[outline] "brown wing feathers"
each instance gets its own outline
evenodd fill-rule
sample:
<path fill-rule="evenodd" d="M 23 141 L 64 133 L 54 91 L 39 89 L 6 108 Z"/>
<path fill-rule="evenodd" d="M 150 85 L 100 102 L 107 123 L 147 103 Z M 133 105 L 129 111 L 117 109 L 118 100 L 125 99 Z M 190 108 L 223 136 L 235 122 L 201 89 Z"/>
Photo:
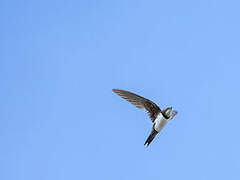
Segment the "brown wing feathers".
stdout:
<path fill-rule="evenodd" d="M 151 101 L 136 94 L 123 90 L 117 89 L 113 89 L 113 93 L 114 92 L 118 95 L 132 104 L 138 108 L 143 109 L 145 109 L 150 117 L 152 121 L 154 121 L 158 114 L 161 110 L 160 109 L 156 104 Z"/>
<path fill-rule="evenodd" d="M 117 89 L 113 89 L 113 93 L 114 92 L 118 95 L 132 104 L 138 108 L 143 109 L 145 108 L 143 103 L 144 99 L 144 98 L 133 93 L 131 93 L 127 91 Z"/>

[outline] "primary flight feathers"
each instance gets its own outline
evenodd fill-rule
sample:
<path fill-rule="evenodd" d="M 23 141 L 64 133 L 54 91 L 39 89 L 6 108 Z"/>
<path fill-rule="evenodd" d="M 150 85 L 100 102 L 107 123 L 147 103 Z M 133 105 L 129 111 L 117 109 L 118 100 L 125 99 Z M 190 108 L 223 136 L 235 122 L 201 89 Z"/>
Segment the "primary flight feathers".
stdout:
<path fill-rule="evenodd" d="M 128 101 L 132 104 L 138 108 L 143 109 L 145 109 L 148 113 L 148 114 L 152 121 L 153 121 L 157 118 L 156 117 L 160 110 L 161 111 L 159 107 L 156 104 L 149 100 L 136 94 L 123 90 L 117 89 L 113 89 L 113 93 L 114 92 L 118 95 L 124 99 Z"/>
<path fill-rule="evenodd" d="M 138 108 L 146 110 L 153 123 L 152 131 L 151 132 L 144 145 L 148 146 L 152 141 L 156 135 L 160 132 L 160 130 L 164 127 L 168 120 L 172 119 L 177 113 L 177 111 L 173 111 L 171 107 L 164 109 L 166 110 L 161 110 L 155 103 L 147 99 L 136 94 L 132 93 L 128 91 L 117 89 L 113 89 L 113 93 L 114 92 L 118 95 L 132 104 Z"/>

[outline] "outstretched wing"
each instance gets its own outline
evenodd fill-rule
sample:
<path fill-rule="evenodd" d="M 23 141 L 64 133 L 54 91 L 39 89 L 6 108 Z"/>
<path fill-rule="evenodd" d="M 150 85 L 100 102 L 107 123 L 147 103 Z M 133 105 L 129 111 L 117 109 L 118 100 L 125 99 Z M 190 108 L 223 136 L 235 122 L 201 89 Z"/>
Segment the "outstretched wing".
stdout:
<path fill-rule="evenodd" d="M 151 101 L 136 94 L 123 90 L 117 89 L 113 89 L 113 93 L 114 92 L 118 95 L 132 104 L 138 108 L 143 109 L 145 109 L 148 113 L 148 114 L 152 121 L 153 123 L 156 118 L 158 114 L 161 110 L 160 109 L 156 104 Z"/>

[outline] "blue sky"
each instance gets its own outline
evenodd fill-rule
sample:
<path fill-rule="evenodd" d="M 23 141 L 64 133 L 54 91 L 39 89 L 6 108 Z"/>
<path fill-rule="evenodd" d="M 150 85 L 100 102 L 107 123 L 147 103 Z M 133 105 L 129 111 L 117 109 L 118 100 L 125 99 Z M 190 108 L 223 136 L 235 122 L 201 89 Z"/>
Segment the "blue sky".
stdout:
<path fill-rule="evenodd" d="M 239 1 L 217 1 L 211 0 L 193 1 L 187 0 L 179 1 L 175 0 L 165 1 L 85 1 L 7 1 L 0 1 L 0 83 L 0 143 L 0 180 L 45 180 L 88 179 L 121 180 L 134 179 L 143 180 L 151 178 L 169 180 L 175 179 L 194 180 L 220 179 L 236 180 L 240 179 L 239 110 L 240 46 Z M 111 88 L 120 88 L 134 92 L 154 101 L 162 108 L 172 106 L 180 112 L 173 121 L 169 122 L 148 148 L 143 147 L 152 125 L 146 113 L 112 93 Z"/>

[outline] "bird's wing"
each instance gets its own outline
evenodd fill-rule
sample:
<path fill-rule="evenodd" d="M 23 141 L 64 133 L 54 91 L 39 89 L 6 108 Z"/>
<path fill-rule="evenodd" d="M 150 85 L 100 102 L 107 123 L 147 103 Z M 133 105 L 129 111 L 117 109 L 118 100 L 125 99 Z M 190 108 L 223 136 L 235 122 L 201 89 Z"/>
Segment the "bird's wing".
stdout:
<path fill-rule="evenodd" d="M 114 92 L 118 95 L 132 104 L 138 108 L 143 109 L 145 109 L 148 113 L 148 114 L 152 121 L 153 123 L 156 118 L 158 114 L 161 110 L 160 109 L 156 104 L 151 101 L 136 94 L 123 90 L 117 89 L 113 89 L 113 93 Z"/>
<path fill-rule="evenodd" d="M 146 147 L 149 146 L 149 145 L 158 133 L 154 128 L 155 124 L 154 122 L 153 127 L 149 136 L 145 142 L 144 144 Z"/>

